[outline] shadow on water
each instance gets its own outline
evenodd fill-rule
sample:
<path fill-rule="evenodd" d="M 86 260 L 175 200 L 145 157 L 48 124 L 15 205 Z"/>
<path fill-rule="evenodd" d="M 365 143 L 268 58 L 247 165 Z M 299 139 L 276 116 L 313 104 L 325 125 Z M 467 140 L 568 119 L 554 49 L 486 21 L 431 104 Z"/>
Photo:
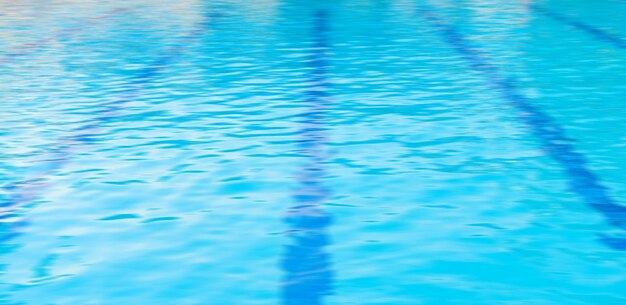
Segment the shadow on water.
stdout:
<path fill-rule="evenodd" d="M 285 246 L 285 251 L 282 260 L 282 267 L 285 273 L 282 285 L 282 305 L 316 305 L 324 303 L 324 298 L 332 293 L 333 273 L 331 259 L 325 248 L 331 243 L 327 230 L 333 219 L 323 208 L 323 202 L 330 196 L 330 190 L 323 185 L 323 180 L 326 174 L 322 164 L 326 161 L 325 140 L 325 117 L 329 103 L 327 72 L 328 66 L 328 18 L 326 10 L 318 10 L 315 15 L 312 30 L 313 43 L 308 58 L 310 73 L 306 100 L 308 108 L 301 116 L 300 138 L 298 141 L 299 151 L 307 160 L 298 174 L 298 186 L 293 195 L 293 205 L 288 209 L 285 219 L 289 226 L 287 233 L 291 243 Z"/>
<path fill-rule="evenodd" d="M 518 113 L 519 120 L 524 123 L 538 141 L 545 154 L 559 164 L 568 180 L 570 191 L 575 194 L 589 207 L 603 216 L 608 224 L 626 232 L 626 207 L 618 203 L 610 194 L 608 188 L 603 185 L 601 179 L 589 168 L 589 162 L 586 156 L 576 151 L 571 143 L 575 141 L 568 137 L 563 127 L 544 111 L 533 104 L 531 100 L 519 89 L 519 85 L 516 79 L 509 77 L 483 52 L 472 44 L 470 39 L 465 36 L 462 31 L 439 14 L 436 9 L 425 2 L 418 6 L 417 11 L 448 45 L 460 55 L 472 69 L 483 76 L 491 88 L 500 94 L 501 98 L 514 108 Z M 600 241 L 612 248 L 618 250 L 626 250 L 626 237 L 618 237 L 600 234 Z"/>

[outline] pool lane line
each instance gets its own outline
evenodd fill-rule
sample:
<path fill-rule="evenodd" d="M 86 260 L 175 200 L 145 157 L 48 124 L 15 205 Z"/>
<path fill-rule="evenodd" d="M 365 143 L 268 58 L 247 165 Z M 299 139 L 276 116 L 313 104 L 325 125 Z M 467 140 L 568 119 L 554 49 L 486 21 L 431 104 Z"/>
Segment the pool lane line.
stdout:
<path fill-rule="evenodd" d="M 307 59 L 310 71 L 308 89 L 305 96 L 308 109 L 301 114 L 301 126 L 299 131 L 298 150 L 307 160 L 298 174 L 298 186 L 292 195 L 293 203 L 287 210 L 284 220 L 290 226 L 286 233 L 291 242 L 285 248 L 281 263 L 284 273 L 281 289 L 281 300 L 283 305 L 323 305 L 326 296 L 332 294 L 334 274 L 332 267 L 331 256 L 325 249 L 331 242 L 327 231 L 332 222 L 332 216 L 324 210 L 323 203 L 332 193 L 322 182 L 326 175 L 323 163 L 327 160 L 325 122 L 330 99 L 328 92 L 330 82 L 327 80 L 329 39 L 328 13 L 320 8 L 315 14 L 312 30 L 313 44 Z"/>
<path fill-rule="evenodd" d="M 64 167 L 71 159 L 80 145 L 86 145 L 93 141 L 91 137 L 96 136 L 101 125 L 118 116 L 118 112 L 123 109 L 124 105 L 136 99 L 141 93 L 167 65 L 182 55 L 186 46 L 196 40 L 206 31 L 206 27 L 210 25 L 210 21 L 204 21 L 195 24 L 193 30 L 180 37 L 180 41 L 171 45 L 168 51 L 157 57 L 153 62 L 142 69 L 129 81 L 130 88 L 111 101 L 101 104 L 102 109 L 96 112 L 97 116 L 82 126 L 73 130 L 73 134 L 61 140 L 51 151 L 50 157 L 42 162 L 48 168 L 27 179 L 15 182 L 9 183 L 1 188 L 9 194 L 0 201 L 0 227 L 18 228 L 27 222 L 16 219 L 22 215 L 16 212 L 18 208 L 22 207 L 33 201 L 50 186 L 50 181 L 56 171 Z M 14 230 L 6 232 L 0 231 L 0 242 L 5 241 L 20 234 Z"/>
<path fill-rule="evenodd" d="M 534 4 L 529 4 L 528 8 L 535 12 L 567 25 L 571 26 L 584 32 L 599 40 L 610 44 L 617 48 L 626 50 L 626 41 L 618 36 L 579 20 L 556 12 L 545 7 Z"/>
<path fill-rule="evenodd" d="M 43 38 L 37 41 L 23 44 L 14 51 L 0 56 L 0 66 L 8 65 L 23 57 L 30 55 L 42 49 L 56 41 L 65 39 L 80 32 L 85 30 L 86 27 L 96 24 L 110 18 L 132 10 L 134 8 L 116 8 L 102 15 L 90 18 L 80 23 L 80 25 L 63 30 L 59 33 L 50 37 Z"/>
<path fill-rule="evenodd" d="M 553 118 L 536 106 L 532 104 L 531 100 L 518 89 L 519 84 L 514 78 L 505 76 L 501 69 L 491 62 L 489 57 L 478 49 L 470 44 L 470 40 L 463 35 L 460 30 L 441 17 L 437 13 L 430 5 L 424 3 L 418 6 L 417 11 L 426 20 L 428 25 L 439 33 L 442 39 L 450 45 L 467 63 L 474 70 L 483 76 L 491 88 L 499 93 L 502 99 L 516 110 L 518 119 L 526 125 L 539 142 L 543 151 L 560 165 L 568 180 L 570 191 L 578 196 L 589 207 L 602 215 L 608 224 L 618 229 L 626 231 L 626 207 L 619 204 L 609 195 L 608 190 L 601 182 L 599 177 L 588 167 L 588 160 L 583 154 L 576 152 L 574 147 L 570 143 L 574 141 L 566 135 L 564 129 Z M 626 237 L 612 237 L 605 234 L 599 234 L 599 240 L 613 249 L 626 250 Z"/>

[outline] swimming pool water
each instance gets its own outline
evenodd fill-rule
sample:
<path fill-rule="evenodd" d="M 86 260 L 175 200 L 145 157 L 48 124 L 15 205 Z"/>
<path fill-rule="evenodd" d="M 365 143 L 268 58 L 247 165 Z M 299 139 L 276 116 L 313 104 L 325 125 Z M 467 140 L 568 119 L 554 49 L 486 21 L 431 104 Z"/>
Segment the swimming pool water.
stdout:
<path fill-rule="evenodd" d="M 626 302 L 626 190 L 624 80 L 626 69 L 626 1 L 497 0 L 284 0 L 84 1 L 0 1 L 0 146 L 0 305 L 129 304 L 437 305 L 448 304 L 617 305 Z"/>

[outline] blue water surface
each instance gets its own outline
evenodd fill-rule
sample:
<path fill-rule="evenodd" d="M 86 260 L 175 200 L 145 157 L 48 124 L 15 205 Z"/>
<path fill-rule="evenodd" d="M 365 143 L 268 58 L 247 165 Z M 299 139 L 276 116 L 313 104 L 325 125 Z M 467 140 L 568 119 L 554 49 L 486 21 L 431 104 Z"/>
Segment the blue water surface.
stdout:
<path fill-rule="evenodd" d="M 626 126 L 624 101 L 626 65 L 626 0 L 587 0 L 272 0 L 94 1 L 27 0 L 0 2 L 0 273 L 0 305 L 279 304 L 284 305 L 620 305 L 626 303 Z"/>

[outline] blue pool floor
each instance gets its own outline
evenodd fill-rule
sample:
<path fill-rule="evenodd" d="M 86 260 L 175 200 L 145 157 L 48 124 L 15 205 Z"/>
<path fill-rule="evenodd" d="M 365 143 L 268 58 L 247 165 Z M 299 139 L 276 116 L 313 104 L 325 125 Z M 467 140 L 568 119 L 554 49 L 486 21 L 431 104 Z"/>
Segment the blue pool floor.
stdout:
<path fill-rule="evenodd" d="M 302 305 L 340 304 L 615 305 L 626 302 L 626 201 L 624 145 L 626 134 L 623 77 L 626 64 L 626 2 L 619 0 L 585 1 L 406 0 L 357 1 L 223 0 L 71 2 L 30 0 L 17 3 L 0 2 L 0 75 L 2 157 L 0 165 L 0 305 L 125 304 L 267 304 Z"/>

